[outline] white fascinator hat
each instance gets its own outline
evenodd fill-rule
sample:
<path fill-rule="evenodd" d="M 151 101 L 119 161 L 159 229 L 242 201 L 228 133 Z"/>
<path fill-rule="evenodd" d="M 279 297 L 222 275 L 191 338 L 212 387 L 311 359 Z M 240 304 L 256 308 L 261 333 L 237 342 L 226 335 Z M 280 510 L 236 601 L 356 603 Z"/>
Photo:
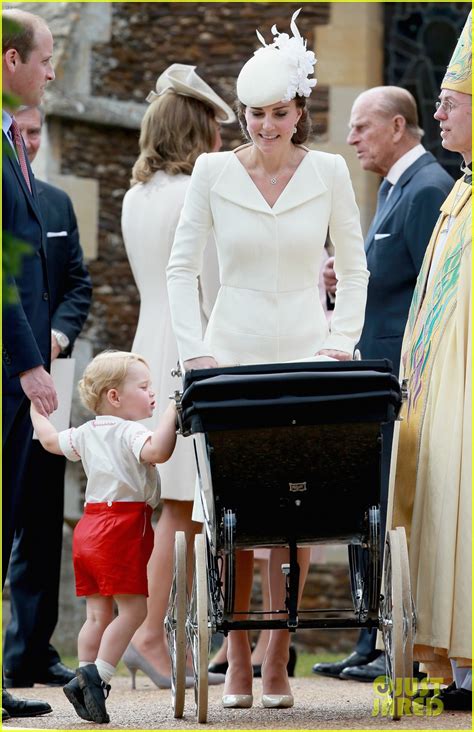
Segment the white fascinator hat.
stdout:
<path fill-rule="evenodd" d="M 181 95 L 195 98 L 211 106 L 215 111 L 217 119 L 222 123 L 232 123 L 237 119 L 231 107 L 195 72 L 196 67 L 191 65 L 175 63 L 167 68 L 158 78 L 156 82 L 155 91 L 151 91 L 145 100 L 150 103 L 155 99 L 169 91 Z"/>
<path fill-rule="evenodd" d="M 267 45 L 261 34 L 256 30 L 257 36 L 262 45 L 246 63 L 243 67 L 237 79 L 237 97 L 245 106 L 261 108 L 282 101 L 289 101 L 298 96 L 309 97 L 313 88 L 317 82 L 315 78 L 307 78 L 313 75 L 316 61 L 314 53 L 306 49 L 306 42 L 300 34 L 295 22 L 301 10 L 301 8 L 292 15 L 290 26 L 293 36 L 291 37 L 286 33 L 280 33 L 274 24 L 271 30 L 273 37 L 273 43 Z"/>

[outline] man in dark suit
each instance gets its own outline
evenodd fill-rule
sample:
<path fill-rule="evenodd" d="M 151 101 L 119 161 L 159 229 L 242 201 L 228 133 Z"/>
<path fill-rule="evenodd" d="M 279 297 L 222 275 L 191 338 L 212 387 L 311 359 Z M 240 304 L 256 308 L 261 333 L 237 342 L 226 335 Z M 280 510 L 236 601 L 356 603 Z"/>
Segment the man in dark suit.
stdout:
<path fill-rule="evenodd" d="M 365 239 L 367 266 L 370 273 L 364 327 L 358 347 L 364 359 L 389 358 L 392 362 L 395 375 L 399 372 L 401 347 L 414 287 L 429 240 L 441 206 L 452 186 L 452 179 L 420 143 L 423 133 L 419 126 L 415 99 L 409 92 L 398 87 L 375 87 L 359 95 L 352 106 L 347 142 L 355 147 L 362 168 L 384 177 L 378 193 L 377 210 Z M 363 630 L 354 652 L 340 662 L 315 664 L 313 673 L 363 681 L 372 681 L 385 673 L 384 655 L 375 648 L 376 632 Z M 391 424 L 382 426 L 383 441 L 382 452 L 381 501 L 385 509 L 387 500 L 393 428 Z M 327 290 L 334 296 L 337 284 L 333 257 L 325 265 L 324 277 Z M 381 517 L 381 535 L 384 536 L 386 515 L 384 510 Z"/>
<path fill-rule="evenodd" d="M 8 567 L 13 539 L 18 520 L 24 471 L 32 434 L 29 406 L 32 401 L 43 415 L 48 416 L 57 408 L 57 396 L 49 371 L 51 350 L 51 324 L 49 306 L 49 291 L 45 249 L 45 235 L 34 178 L 26 156 L 18 126 L 13 116 L 19 104 L 39 105 L 46 84 L 55 78 L 51 62 L 53 47 L 52 35 L 43 20 L 32 14 L 16 9 L 3 10 L 2 60 L 4 104 L 2 112 L 3 149 L 2 184 L 4 248 L 10 246 L 11 237 L 29 244 L 29 252 L 22 259 L 19 273 L 7 272 L 10 299 L 3 306 L 3 342 L 2 347 L 3 389 L 2 395 L 3 415 L 3 524 L 2 547 L 4 584 Z M 36 716 L 51 712 L 50 705 L 41 701 L 17 699 L 3 689 L 2 694 L 2 718 Z"/>
<path fill-rule="evenodd" d="M 75 677 L 75 672 L 62 664 L 58 653 L 50 642 L 58 617 L 58 609 L 64 502 L 65 458 L 45 452 L 38 440 L 33 440 L 28 457 L 22 492 L 24 504 L 20 508 L 10 565 L 11 619 L 6 630 L 3 659 L 4 667 L 4 683 L 7 688 L 33 686 L 34 682 L 63 686 Z M 90 278 L 83 261 L 76 219 L 70 198 L 62 190 L 36 179 L 39 204 L 46 232 L 46 248 L 52 322 L 51 339 L 51 359 L 69 356 L 75 341 L 83 326 L 89 310 L 92 290 Z M 29 162 L 33 163 L 41 143 L 42 115 L 37 106 L 17 111 L 16 118 L 25 143 Z"/>

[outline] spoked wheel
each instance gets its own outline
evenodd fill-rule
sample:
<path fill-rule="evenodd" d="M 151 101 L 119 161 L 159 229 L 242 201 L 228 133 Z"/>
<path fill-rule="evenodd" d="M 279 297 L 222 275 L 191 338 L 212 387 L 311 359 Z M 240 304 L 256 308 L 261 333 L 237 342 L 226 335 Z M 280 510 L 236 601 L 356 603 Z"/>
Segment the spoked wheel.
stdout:
<path fill-rule="evenodd" d="M 169 603 L 167 613 L 164 621 L 171 662 L 171 678 L 172 704 L 175 718 L 182 718 L 184 710 L 186 678 L 186 540 L 184 532 L 178 531 L 175 535 L 174 566 L 174 573 L 170 593 Z"/>
<path fill-rule="evenodd" d="M 354 544 L 348 545 L 351 588 L 354 610 L 361 620 L 365 619 L 369 611 L 376 612 L 378 608 L 380 589 L 381 567 L 380 532 L 380 510 L 378 506 L 374 506 L 369 509 L 368 516 L 368 545 Z"/>
<path fill-rule="evenodd" d="M 405 528 L 397 526 L 396 531 L 398 535 L 400 547 L 402 586 L 403 637 L 404 677 L 404 693 L 413 699 L 413 646 L 416 629 L 416 619 L 415 608 L 411 590 L 411 586 L 408 551 Z"/>
<path fill-rule="evenodd" d="M 186 626 L 188 640 L 192 655 L 196 711 L 198 722 L 203 723 L 207 722 L 208 698 L 208 658 L 210 637 L 208 619 L 208 590 L 205 536 L 200 534 L 195 537 L 194 553 L 195 569 L 189 611 Z"/>
<path fill-rule="evenodd" d="M 394 530 L 390 530 L 387 535 L 384 560 L 384 593 L 381 603 L 381 628 L 385 645 L 387 674 L 389 681 L 391 697 L 390 714 L 393 720 L 398 720 L 403 712 L 405 694 L 404 681 L 403 634 L 403 601 L 402 562 L 400 544 L 400 534 Z"/>
<path fill-rule="evenodd" d="M 381 556 L 380 519 L 380 507 L 374 506 L 369 509 L 369 535 L 370 545 L 368 550 L 369 554 L 369 580 L 368 595 L 369 609 L 375 612 L 378 608 L 380 594 L 381 572 L 382 565 Z"/>
<path fill-rule="evenodd" d="M 235 548 L 234 544 L 235 540 L 236 522 L 236 518 L 235 513 L 230 510 L 224 510 L 224 540 L 223 544 L 224 548 L 224 615 L 228 617 L 232 615 L 234 610 L 235 579 Z"/>

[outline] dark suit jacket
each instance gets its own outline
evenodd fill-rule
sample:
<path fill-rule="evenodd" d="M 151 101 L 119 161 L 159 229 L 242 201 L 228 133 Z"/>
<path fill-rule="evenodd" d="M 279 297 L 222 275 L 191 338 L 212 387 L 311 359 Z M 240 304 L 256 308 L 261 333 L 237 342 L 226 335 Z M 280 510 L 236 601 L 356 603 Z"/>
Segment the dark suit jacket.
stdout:
<path fill-rule="evenodd" d="M 83 254 L 80 244 L 76 218 L 70 198 L 65 192 L 41 180 L 36 180 L 40 208 L 46 231 L 46 244 L 47 266 L 50 288 L 50 305 L 52 317 L 52 327 L 62 332 L 69 338 L 70 344 L 67 352 L 61 355 L 69 355 L 76 339 L 84 325 L 90 306 L 92 287 L 89 275 L 83 261 Z"/>
<path fill-rule="evenodd" d="M 452 188 L 453 180 L 436 161 L 433 155 L 427 152 L 415 161 L 402 175 L 394 187 L 383 209 L 382 214 L 370 227 L 365 243 L 368 269 L 370 273 L 364 328 L 358 345 L 363 358 L 369 359 L 388 358 L 393 362 L 394 373 L 398 375 L 402 340 L 416 279 L 442 203 Z M 376 234 L 389 234 L 381 238 L 375 238 Z"/>
<path fill-rule="evenodd" d="M 29 191 L 18 163 L 4 134 L 3 137 L 4 148 L 2 174 L 3 231 L 17 239 L 28 243 L 31 248 L 29 254 L 22 258 L 20 274 L 14 278 L 9 276 L 8 281 L 16 290 L 18 295 L 17 302 L 3 305 L 3 319 L 2 369 L 3 373 L 3 443 L 7 440 L 15 416 L 24 398 L 18 376 L 21 372 L 42 364 L 49 370 L 51 337 L 50 302 L 45 247 L 45 234 L 40 211 L 34 176 L 28 163 L 32 192 Z"/>

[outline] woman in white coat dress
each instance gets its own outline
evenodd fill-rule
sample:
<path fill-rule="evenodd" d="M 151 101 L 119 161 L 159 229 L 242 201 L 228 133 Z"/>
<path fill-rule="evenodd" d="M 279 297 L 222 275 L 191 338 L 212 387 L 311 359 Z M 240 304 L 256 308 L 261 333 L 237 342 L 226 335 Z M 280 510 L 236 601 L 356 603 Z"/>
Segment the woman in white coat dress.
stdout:
<path fill-rule="evenodd" d="M 169 402 L 169 397 L 181 383 L 170 375 L 178 360 L 176 340 L 172 331 L 166 284 L 166 268 L 177 224 L 195 160 L 202 152 L 216 150 L 222 146 L 218 124 L 235 121 L 235 116 L 231 109 L 195 72 L 195 67 L 174 63 L 157 79 L 156 90 L 147 97 L 151 103 L 142 121 L 140 140 L 140 155 L 133 169 L 132 186 L 123 199 L 122 228 L 125 246 L 140 297 L 140 315 L 132 350 L 143 355 L 150 365 L 153 383 L 158 398 L 158 409 L 148 422 L 151 430 Z M 163 624 L 172 577 L 175 530 L 184 530 L 191 545 L 196 532 L 201 531 L 201 524 L 191 521 L 196 471 L 193 447 L 190 441 L 179 437 L 172 459 L 160 466 L 162 511 L 156 530 L 154 549 L 148 566 L 149 584 L 148 614 L 146 620 L 136 633 L 124 657 L 133 679 L 137 668 L 145 672 L 160 687 L 170 687 L 170 664 Z M 200 308 L 199 316 L 205 326 L 218 289 L 218 276 L 215 243 L 211 235 L 204 256 L 202 274 L 199 279 Z M 212 680 L 224 681 L 222 675 Z"/>
<path fill-rule="evenodd" d="M 295 24 L 296 12 L 291 21 L 292 38 L 273 29 L 274 43 L 257 51 L 241 70 L 236 87 L 249 144 L 230 152 L 202 155 L 196 162 L 178 226 L 168 268 L 168 287 L 172 319 L 180 354 L 186 369 L 312 358 L 316 354 L 343 360 L 351 358 L 363 325 L 368 277 L 358 212 L 346 164 L 340 156 L 311 151 L 302 145 L 309 133 L 305 98 L 316 82 L 306 77 L 313 72 L 314 54 L 307 50 Z M 290 707 L 293 702 L 286 669 L 288 658 L 289 632 L 272 630 L 262 668 L 263 702 L 264 707 Z M 223 701 L 224 707 L 245 708 L 253 703 L 250 649 L 246 631 L 233 631 L 229 634 L 227 671 Z M 221 286 L 204 338 L 201 329 L 196 278 L 201 268 L 202 254 L 208 234 L 212 229 L 216 238 Z M 319 267 L 328 229 L 334 245 L 338 282 L 337 302 L 329 329 L 318 292 Z M 236 572 L 236 611 L 248 610 L 252 578 L 252 552 L 238 552 Z M 286 548 L 272 548 L 269 569 L 272 607 L 284 607 L 285 582 L 280 565 L 289 559 Z M 298 550 L 303 589 L 309 558 L 309 548 Z"/>

